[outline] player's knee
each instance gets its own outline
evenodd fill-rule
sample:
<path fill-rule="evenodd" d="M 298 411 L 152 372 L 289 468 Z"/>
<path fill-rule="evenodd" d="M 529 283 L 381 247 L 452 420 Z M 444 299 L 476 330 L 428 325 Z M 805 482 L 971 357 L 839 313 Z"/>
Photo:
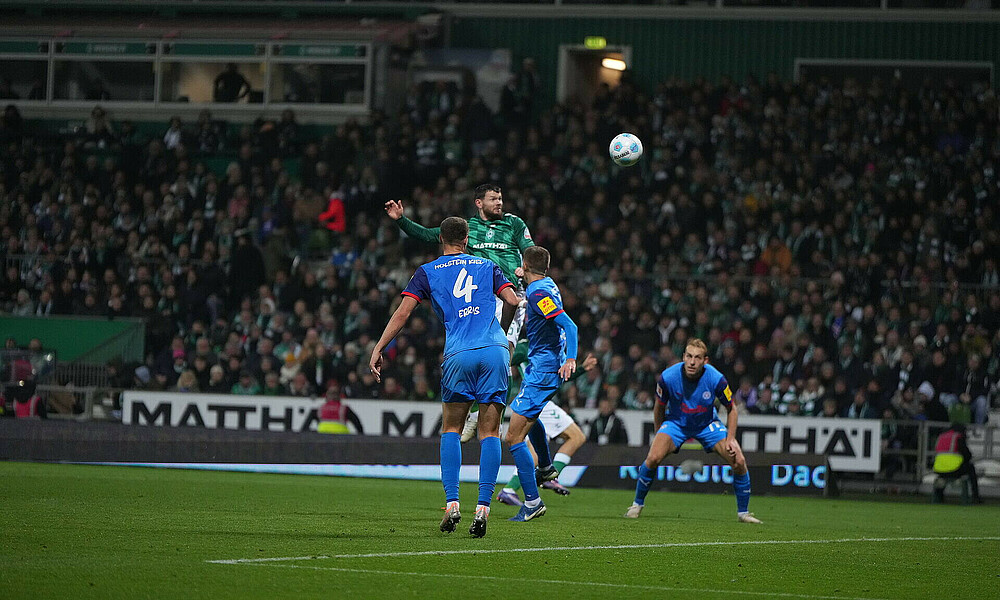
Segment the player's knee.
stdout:
<path fill-rule="evenodd" d="M 747 463 L 745 457 L 742 452 L 738 452 L 734 458 L 733 463 L 734 470 L 739 473 L 743 473 L 747 471 Z"/>

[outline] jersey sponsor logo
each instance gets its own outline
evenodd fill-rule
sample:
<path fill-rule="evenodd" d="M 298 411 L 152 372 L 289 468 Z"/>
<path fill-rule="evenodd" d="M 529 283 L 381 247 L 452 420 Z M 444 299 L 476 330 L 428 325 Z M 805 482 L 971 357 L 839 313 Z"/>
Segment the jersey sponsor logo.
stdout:
<path fill-rule="evenodd" d="M 500 242 L 486 242 L 482 243 L 473 245 L 473 249 L 488 249 L 505 250 L 509 248 L 508 244 Z"/>
<path fill-rule="evenodd" d="M 553 312 L 558 308 L 555 303 L 550 297 L 546 296 L 537 302 L 536 304 L 539 309 L 543 315 L 547 316 Z"/>
<path fill-rule="evenodd" d="M 698 405 L 692 407 L 685 403 L 681 403 L 681 411 L 687 414 L 699 414 L 704 413 L 708 411 L 708 406 Z"/>

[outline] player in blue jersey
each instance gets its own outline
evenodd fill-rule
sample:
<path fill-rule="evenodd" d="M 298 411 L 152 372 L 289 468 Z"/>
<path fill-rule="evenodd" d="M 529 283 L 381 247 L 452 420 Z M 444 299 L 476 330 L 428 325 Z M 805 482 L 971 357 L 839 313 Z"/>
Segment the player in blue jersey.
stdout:
<path fill-rule="evenodd" d="M 440 237 L 443 247 L 442 257 L 418 267 L 402 294 L 403 298 L 373 350 L 369 365 L 377 381 L 381 381 L 382 352 L 402 328 L 419 302 L 428 298 L 445 328 L 445 342 L 441 396 L 443 403 L 441 450 L 441 470 L 447 505 L 440 527 L 443 532 L 453 532 L 461 518 L 459 503 L 459 473 L 461 465 L 460 433 L 472 403 L 478 403 L 483 414 L 479 419 L 480 465 L 479 499 L 470 532 L 474 537 L 483 537 L 501 460 L 499 427 L 508 389 L 510 356 L 505 331 L 512 320 L 519 303 L 513 287 L 496 264 L 487 259 L 465 254 L 468 237 L 468 223 L 460 217 L 450 217 L 441 222 Z M 500 296 L 506 307 L 500 320 L 495 317 L 495 296 Z"/>
<path fill-rule="evenodd" d="M 635 498 L 625 514 L 626 518 L 639 518 L 655 471 L 665 456 L 677 451 L 688 438 L 695 438 L 707 452 L 716 452 L 730 464 L 733 472 L 733 486 L 737 501 L 738 521 L 745 523 L 761 523 L 748 509 L 750 494 L 750 482 L 746 461 L 739 444 L 735 438 L 738 416 L 732 401 L 732 393 L 724 376 L 707 362 L 707 347 L 701 340 L 694 338 L 687 343 L 682 362 L 665 369 L 657 382 L 657 401 L 654 407 L 654 424 L 657 431 L 645 461 L 639 466 Z M 716 399 L 728 410 L 727 424 L 723 425 L 719 419 L 715 406 Z"/>
<path fill-rule="evenodd" d="M 555 479 L 559 474 L 552 465 L 545 429 L 538 420 L 544 406 L 557 391 L 562 381 L 569 379 L 576 369 L 577 341 L 577 327 L 563 309 L 560 292 L 553 280 L 546 276 L 550 260 L 549 252 L 545 248 L 533 246 L 523 250 L 523 269 L 526 286 L 526 307 L 525 326 L 528 343 L 528 365 L 520 391 L 511 403 L 512 413 L 506 436 L 525 495 L 525 501 L 511 521 L 527 521 L 545 514 L 546 508 L 539 496 L 534 459 L 524 439 L 529 436 L 538 458 L 538 479 L 544 481 Z"/>

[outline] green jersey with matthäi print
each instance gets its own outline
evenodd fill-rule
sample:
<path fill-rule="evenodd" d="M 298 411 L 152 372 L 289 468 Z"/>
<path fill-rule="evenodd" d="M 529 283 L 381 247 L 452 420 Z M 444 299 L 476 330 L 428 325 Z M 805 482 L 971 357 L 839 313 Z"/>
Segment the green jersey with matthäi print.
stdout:
<path fill-rule="evenodd" d="M 468 218 L 469 232 L 468 254 L 491 260 L 499 266 L 510 282 L 519 281 L 514 271 L 522 265 L 521 252 L 534 244 L 527 226 L 520 217 L 506 212 L 499 220 L 483 220 L 478 215 Z M 426 242 L 439 243 L 440 227 L 427 228 L 403 216 L 396 221 L 400 229 L 409 236 Z"/>

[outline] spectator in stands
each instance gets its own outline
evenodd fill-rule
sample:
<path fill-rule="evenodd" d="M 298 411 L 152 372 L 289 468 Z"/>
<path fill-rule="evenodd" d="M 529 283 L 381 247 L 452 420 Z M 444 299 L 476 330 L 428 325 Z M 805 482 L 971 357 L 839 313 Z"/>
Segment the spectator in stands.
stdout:
<path fill-rule="evenodd" d="M 221 365 L 216 364 L 211 367 L 209 371 L 209 378 L 208 385 L 202 388 L 204 392 L 209 393 L 221 394 L 230 393 L 232 390 L 232 385 L 228 383 L 225 377 L 225 371 Z"/>
<path fill-rule="evenodd" d="M 93 108 L 90 116 L 85 123 L 86 137 L 85 147 L 89 146 L 104 149 L 113 142 L 115 135 L 110 122 L 104 109 L 99 105 Z"/>
<path fill-rule="evenodd" d="M 926 420 L 936 422 L 947 422 L 948 418 L 948 414 L 947 410 L 937 397 L 935 388 L 928 382 L 926 381 L 919 385 L 916 392 L 918 411 L 914 418 L 920 420 Z"/>
<path fill-rule="evenodd" d="M 185 393 L 197 392 L 200 391 L 195 373 L 191 370 L 184 370 L 178 377 L 175 386 L 170 391 Z"/>
<path fill-rule="evenodd" d="M 224 71 L 215 78 L 213 86 L 213 101 L 229 103 L 234 102 L 248 95 L 252 88 L 249 82 L 239 71 L 235 63 L 227 63 Z"/>
<path fill-rule="evenodd" d="M 871 419 L 880 417 L 878 411 L 871 400 L 867 391 L 863 388 L 859 388 L 854 394 L 853 402 L 846 411 L 843 416 L 847 418 L 858 419 Z"/>
<path fill-rule="evenodd" d="M 959 392 L 959 402 L 967 405 L 971 409 L 973 422 L 981 424 L 986 422 L 989 409 L 988 396 L 991 384 L 990 379 L 983 366 L 981 357 L 977 354 L 969 354 L 966 367 L 957 386 Z"/>
<path fill-rule="evenodd" d="M 245 370 L 240 372 L 238 380 L 232 387 L 230 392 L 235 395 L 256 395 L 261 392 L 261 388 L 251 372 Z"/>
<path fill-rule="evenodd" d="M 599 405 L 599 414 L 591 424 L 590 433 L 588 437 L 589 441 L 598 445 L 617 444 L 628 444 L 628 435 L 623 422 L 616 413 L 617 403 L 621 393 L 615 385 L 609 385 L 605 396 L 601 398 Z"/>
<path fill-rule="evenodd" d="M 282 396 L 289 395 L 288 389 L 280 382 L 279 375 L 273 371 L 271 372 L 267 372 L 264 377 L 264 385 L 260 393 L 265 396 Z"/>

